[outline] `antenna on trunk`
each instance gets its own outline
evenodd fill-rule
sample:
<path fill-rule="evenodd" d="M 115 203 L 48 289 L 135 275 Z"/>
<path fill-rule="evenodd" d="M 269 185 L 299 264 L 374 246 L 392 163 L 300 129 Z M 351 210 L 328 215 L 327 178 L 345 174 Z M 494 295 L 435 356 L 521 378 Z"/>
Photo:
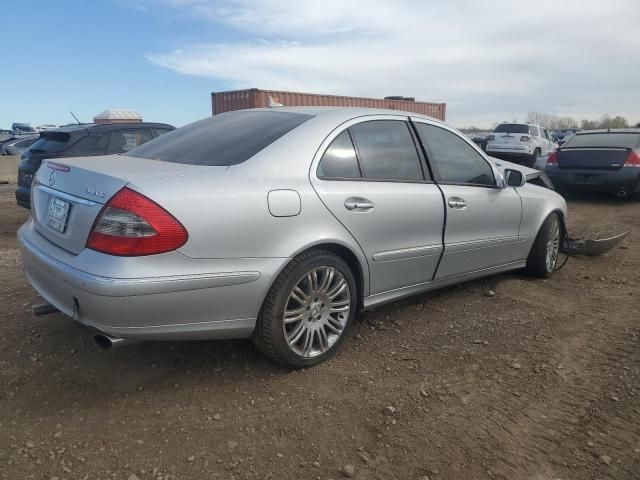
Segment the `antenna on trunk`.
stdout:
<path fill-rule="evenodd" d="M 80 126 L 81 123 L 74 114 L 73 112 L 70 112 L 74 119 L 76 120 L 77 124 L 79 124 Z"/>

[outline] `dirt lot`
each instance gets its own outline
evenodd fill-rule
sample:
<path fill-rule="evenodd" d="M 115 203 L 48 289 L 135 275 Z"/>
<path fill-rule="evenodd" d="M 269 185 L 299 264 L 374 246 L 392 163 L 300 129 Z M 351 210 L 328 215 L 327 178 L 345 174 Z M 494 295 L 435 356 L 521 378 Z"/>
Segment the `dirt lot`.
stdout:
<path fill-rule="evenodd" d="M 35 319 L 29 309 L 39 299 L 24 279 L 14 233 L 28 213 L 14 205 L 11 186 L 0 186 L 0 479 L 60 479 L 342 478 L 345 465 L 353 466 L 354 478 L 367 479 L 637 479 L 640 473 L 640 202 L 620 203 L 604 199 L 575 199 L 570 201 L 571 229 L 634 227 L 623 247 L 599 258 L 575 258 L 549 281 L 531 280 L 516 274 L 498 276 L 410 299 L 363 314 L 342 352 L 329 362 L 307 371 L 286 371 L 263 359 L 247 341 L 145 344 L 105 352 L 98 349 L 87 332 L 61 315 Z"/>

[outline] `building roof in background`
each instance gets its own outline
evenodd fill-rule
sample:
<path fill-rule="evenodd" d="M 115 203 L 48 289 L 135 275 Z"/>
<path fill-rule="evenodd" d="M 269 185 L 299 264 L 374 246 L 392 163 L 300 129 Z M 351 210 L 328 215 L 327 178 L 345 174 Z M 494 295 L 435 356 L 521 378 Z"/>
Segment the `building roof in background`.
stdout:
<path fill-rule="evenodd" d="M 107 109 L 102 112 L 94 116 L 94 120 L 137 120 L 141 121 L 142 117 L 139 113 L 132 109 Z"/>

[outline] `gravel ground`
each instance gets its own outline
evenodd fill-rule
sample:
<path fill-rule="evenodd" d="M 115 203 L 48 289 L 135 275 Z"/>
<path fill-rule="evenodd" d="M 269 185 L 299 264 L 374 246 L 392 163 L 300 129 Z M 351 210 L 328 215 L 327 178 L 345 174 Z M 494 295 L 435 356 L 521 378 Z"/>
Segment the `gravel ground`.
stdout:
<path fill-rule="evenodd" d="M 570 199 L 570 227 L 574 232 L 634 228 L 621 247 L 602 257 L 574 258 L 548 281 L 534 280 L 515 274 L 501 275 L 415 297 L 359 315 L 359 322 L 341 352 L 332 360 L 309 370 L 287 371 L 265 360 L 247 341 L 224 342 L 150 343 L 107 351 L 98 350 L 88 332 L 59 314 L 37 319 L 31 316 L 30 306 L 40 301 L 23 276 L 14 232 L 29 213 L 14 205 L 12 186 L 0 187 L 0 479 L 279 479 L 283 478 L 436 479 L 640 479 L 640 232 L 640 202 L 619 203 L 605 198 Z"/>

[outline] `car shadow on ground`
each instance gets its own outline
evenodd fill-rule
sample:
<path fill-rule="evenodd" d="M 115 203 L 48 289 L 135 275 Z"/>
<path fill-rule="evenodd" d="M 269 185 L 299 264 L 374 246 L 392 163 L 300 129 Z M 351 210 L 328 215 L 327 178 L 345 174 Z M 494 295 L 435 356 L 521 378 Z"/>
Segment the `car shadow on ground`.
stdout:
<path fill-rule="evenodd" d="M 32 318 L 24 323 L 19 341 L 35 344 L 39 353 L 36 359 L 19 358 L 23 362 L 31 360 L 33 369 L 29 378 L 22 379 L 20 383 L 33 382 L 49 383 L 53 377 L 55 386 L 47 392 L 47 402 L 30 402 L 25 408 L 34 413 L 49 414 L 70 404 L 82 404 L 82 409 L 112 405 L 126 398 L 131 400 L 146 398 L 142 393 L 151 394 L 160 399 L 177 399 L 197 395 L 205 395 L 213 390 L 230 394 L 257 382 L 275 385 L 288 381 L 289 376 L 301 375 L 296 382 L 330 373 L 332 369 L 342 368 L 368 356 L 374 357 L 379 347 L 374 343 L 356 341 L 353 336 L 367 339 L 367 330 L 396 330 L 392 334 L 403 334 L 392 322 L 397 318 L 408 317 L 430 304 L 444 306 L 453 300 L 463 302 L 483 296 L 493 296 L 501 283 L 513 279 L 537 282 L 519 272 L 511 272 L 472 281 L 413 296 L 358 314 L 354 327 L 335 358 L 306 371 L 291 370 L 272 362 L 256 350 L 250 340 L 168 341 L 142 342 L 104 350 L 97 345 L 90 330 L 59 314 L 43 319 Z M 424 318 L 428 320 L 429 314 L 425 313 Z"/>
<path fill-rule="evenodd" d="M 630 202 L 636 202 L 640 200 L 640 194 L 637 193 L 628 198 L 621 199 L 616 197 L 612 194 L 595 192 L 563 190 L 557 192 L 560 194 L 566 199 L 576 203 L 587 205 L 595 203 L 602 205 L 609 205 L 611 206 L 624 205 Z"/>

